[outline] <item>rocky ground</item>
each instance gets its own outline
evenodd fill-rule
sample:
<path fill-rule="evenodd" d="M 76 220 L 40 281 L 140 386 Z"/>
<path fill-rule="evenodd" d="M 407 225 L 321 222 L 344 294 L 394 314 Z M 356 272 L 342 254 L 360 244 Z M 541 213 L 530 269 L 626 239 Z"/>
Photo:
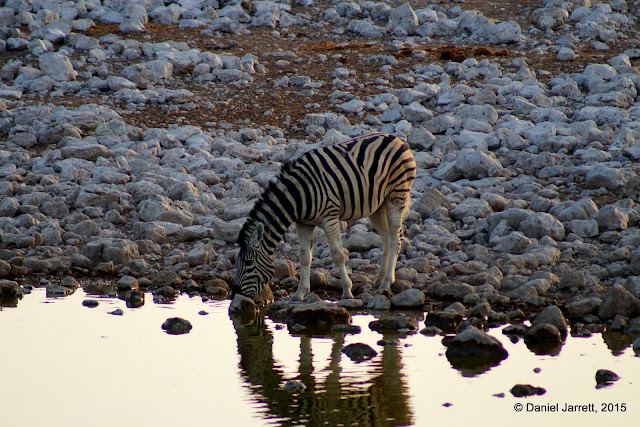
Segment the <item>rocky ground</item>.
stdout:
<path fill-rule="evenodd" d="M 234 240 L 255 199 L 278 171 L 280 163 L 311 144 L 329 144 L 371 131 L 391 132 L 409 141 L 419 166 L 393 295 L 376 295 L 371 286 L 382 250 L 366 219 L 349 225 L 344 238 L 357 297 L 347 308 L 422 307 L 435 313 L 453 302 L 463 303 L 464 314 L 501 322 L 557 305 L 567 317 L 598 331 L 607 320 L 612 327 L 640 334 L 640 208 L 637 203 L 640 186 L 640 70 L 639 2 L 585 0 L 514 2 L 492 1 L 361 1 L 287 0 L 77 1 L 6 0 L 0 8 L 0 268 L 2 295 L 11 302 L 32 286 L 46 286 L 50 295 L 65 295 L 81 283 L 95 293 L 128 291 L 132 306 L 140 303 L 147 289 L 157 302 L 170 299 L 179 291 L 202 294 L 205 298 L 225 298 L 233 272 Z M 297 238 L 291 229 L 278 249 L 273 291 L 279 299 L 296 287 Z M 312 289 L 323 298 L 337 299 L 340 286 L 322 236 L 317 236 Z"/>

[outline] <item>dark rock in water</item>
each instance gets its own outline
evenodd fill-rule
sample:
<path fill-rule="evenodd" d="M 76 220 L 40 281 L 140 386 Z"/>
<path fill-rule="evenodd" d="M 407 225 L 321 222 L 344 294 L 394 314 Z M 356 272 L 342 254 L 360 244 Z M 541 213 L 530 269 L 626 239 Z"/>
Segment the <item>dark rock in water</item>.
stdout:
<path fill-rule="evenodd" d="M 562 336 L 566 336 L 567 332 L 567 323 L 565 318 L 563 314 L 557 306 L 553 305 L 542 310 L 536 317 L 532 323 L 532 326 L 536 327 L 535 326 L 543 324 L 550 324 L 554 326 L 559 331 Z"/>
<path fill-rule="evenodd" d="M 524 397 L 536 395 L 544 395 L 547 391 L 541 387 L 537 387 L 527 384 L 517 384 L 510 390 L 511 394 L 515 397 Z"/>
<path fill-rule="evenodd" d="M 227 298 L 228 294 L 228 290 L 222 287 L 218 286 L 210 286 L 206 288 L 206 296 L 209 298 L 219 300 L 223 300 Z"/>
<path fill-rule="evenodd" d="M 202 310 L 198 312 L 198 314 L 204 316 L 210 314 L 204 310 Z"/>
<path fill-rule="evenodd" d="M 232 314 L 241 313 L 258 314 L 258 308 L 255 302 L 250 298 L 244 296 L 240 294 L 236 294 L 229 307 L 229 313 Z"/>
<path fill-rule="evenodd" d="M 515 324 L 517 325 L 511 325 L 504 328 L 502 332 L 505 335 L 511 335 L 522 336 L 526 333 L 528 328 L 526 326 L 519 324 Z"/>
<path fill-rule="evenodd" d="M 17 282 L 9 280 L 0 280 L 0 298 L 5 299 L 18 298 L 22 296 L 20 288 Z"/>
<path fill-rule="evenodd" d="M 306 387 L 301 381 L 297 380 L 290 380 L 284 384 L 283 389 L 291 393 L 299 393 L 303 392 L 306 388 Z"/>
<path fill-rule="evenodd" d="M 46 287 L 46 296 L 49 297 L 62 297 L 70 295 L 75 291 L 75 289 L 62 286 L 54 284 L 51 284 Z"/>
<path fill-rule="evenodd" d="M 631 318 L 640 315 L 640 301 L 634 295 L 621 285 L 617 284 L 612 286 L 603 298 L 598 312 L 598 316 L 603 319 L 607 319 L 612 318 L 616 315 L 621 315 Z"/>
<path fill-rule="evenodd" d="M 124 313 L 122 309 L 117 309 L 115 310 L 108 313 L 108 314 L 120 316 L 122 316 Z"/>
<path fill-rule="evenodd" d="M 177 335 L 189 333 L 192 328 L 191 323 L 187 320 L 177 317 L 173 317 L 175 318 L 170 318 L 165 321 L 162 325 L 162 329 L 166 331 L 166 333 L 173 335 Z"/>
<path fill-rule="evenodd" d="M 342 352 L 353 361 L 360 362 L 371 359 L 377 355 L 376 351 L 368 345 L 363 343 L 356 343 L 345 346 L 342 350 Z"/>
<path fill-rule="evenodd" d="M 348 324 L 351 320 L 351 315 L 344 307 L 340 307 L 336 304 L 330 302 L 322 301 L 320 302 L 291 304 L 287 309 L 286 316 L 286 322 L 290 325 L 301 324 L 307 327 L 326 327 L 337 324 Z"/>
<path fill-rule="evenodd" d="M 426 336 L 434 336 L 439 335 L 443 333 L 442 329 L 439 328 L 435 326 L 427 326 L 420 331 L 420 333 Z"/>
<path fill-rule="evenodd" d="M 163 286 L 158 289 L 154 294 L 154 298 L 156 296 L 160 296 L 164 298 L 170 299 L 174 299 L 177 295 L 178 292 L 173 287 L 166 285 L 168 286 Z"/>
<path fill-rule="evenodd" d="M 93 308 L 97 307 L 99 304 L 100 303 L 96 300 L 84 300 L 82 303 L 82 305 L 86 307 Z"/>
<path fill-rule="evenodd" d="M 464 320 L 460 323 L 456 329 L 456 333 L 459 333 L 471 326 L 472 326 L 478 329 L 483 330 L 484 329 L 484 325 L 482 320 L 476 317 L 468 317 L 468 318 Z"/>
<path fill-rule="evenodd" d="M 429 312 L 426 317 L 425 322 L 425 326 L 434 326 L 439 328 L 446 332 L 450 332 L 454 331 L 457 326 L 462 322 L 463 316 L 459 313 L 451 311 L 436 311 L 434 312 Z"/>
<path fill-rule="evenodd" d="M 398 315 L 391 317 L 370 322 L 368 327 L 373 330 L 378 332 L 389 331 L 409 331 L 413 332 L 417 331 L 418 327 L 418 323 L 416 319 L 412 317 L 407 316 L 403 314 L 398 314 Z"/>
<path fill-rule="evenodd" d="M 342 324 L 338 324 L 340 325 L 334 325 L 331 329 L 332 332 L 347 333 L 352 334 L 356 334 L 361 332 L 361 327 L 356 325 Z"/>
<path fill-rule="evenodd" d="M 632 346 L 633 350 L 636 355 L 636 356 L 640 356 L 640 337 L 639 337 L 635 339 Z"/>
<path fill-rule="evenodd" d="M 549 343 L 562 343 L 562 337 L 560 332 L 554 325 L 547 323 L 542 323 L 531 327 L 527 331 L 524 336 L 525 343 L 529 344 L 542 342 Z"/>
<path fill-rule="evenodd" d="M 145 295 L 142 291 L 138 290 L 131 290 L 126 292 L 125 299 L 127 307 L 132 308 L 137 308 L 143 306 L 145 302 Z"/>
<path fill-rule="evenodd" d="M 605 387 L 620 379 L 618 375 L 610 370 L 600 369 L 595 373 L 595 378 L 597 385 L 596 387 L 599 388 Z"/>
<path fill-rule="evenodd" d="M 112 283 L 106 282 L 102 280 L 98 280 L 94 281 L 83 283 L 83 288 L 86 293 L 92 295 L 106 295 L 104 296 L 110 295 L 115 296 L 116 291 L 115 290 L 115 285 Z"/>
<path fill-rule="evenodd" d="M 468 328 L 456 335 L 454 339 L 450 342 L 446 352 L 446 355 L 450 362 L 454 359 L 458 359 L 462 362 L 471 362 L 471 359 L 478 359 L 479 362 L 489 361 L 498 362 L 508 357 L 508 353 L 501 343 L 498 339 L 470 325 Z"/>

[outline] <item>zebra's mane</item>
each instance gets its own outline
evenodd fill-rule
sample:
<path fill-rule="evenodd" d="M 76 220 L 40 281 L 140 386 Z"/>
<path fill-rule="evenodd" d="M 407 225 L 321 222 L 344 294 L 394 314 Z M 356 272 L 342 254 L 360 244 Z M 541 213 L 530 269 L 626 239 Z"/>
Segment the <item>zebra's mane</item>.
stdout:
<path fill-rule="evenodd" d="M 262 206 L 265 202 L 266 197 L 270 194 L 278 183 L 282 181 L 284 176 L 291 171 L 297 159 L 288 160 L 283 163 L 279 172 L 275 178 L 271 179 L 252 208 L 247 219 L 244 224 L 238 236 L 237 242 L 241 245 L 246 244 L 250 238 L 250 234 L 253 228 L 252 225 L 259 221 L 257 218 L 256 212 L 260 206 Z"/>

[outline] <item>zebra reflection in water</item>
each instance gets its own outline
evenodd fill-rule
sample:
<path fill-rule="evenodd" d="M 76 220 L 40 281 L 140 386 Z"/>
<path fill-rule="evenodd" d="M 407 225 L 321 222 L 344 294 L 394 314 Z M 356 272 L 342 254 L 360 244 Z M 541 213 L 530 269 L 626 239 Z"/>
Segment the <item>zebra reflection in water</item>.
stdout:
<path fill-rule="evenodd" d="M 410 425 L 413 417 L 409 404 L 408 388 L 402 370 L 400 346 L 384 346 L 374 361 L 362 363 L 371 363 L 373 377 L 359 380 L 348 379 L 342 376 L 341 362 L 343 355 L 341 351 L 344 346 L 344 334 L 332 334 L 333 341 L 328 368 L 329 373 L 322 382 L 317 381 L 318 374 L 314 374 L 312 346 L 312 337 L 300 335 L 300 352 L 297 378 L 307 387 L 301 394 L 292 394 L 281 387 L 288 379 L 279 363 L 275 360 L 273 349 L 274 336 L 260 315 L 256 320 L 235 315 L 232 319 L 237 336 L 241 375 L 248 386 L 254 399 L 264 407 L 266 420 L 277 419 L 280 425 L 353 425 L 376 426 Z"/>

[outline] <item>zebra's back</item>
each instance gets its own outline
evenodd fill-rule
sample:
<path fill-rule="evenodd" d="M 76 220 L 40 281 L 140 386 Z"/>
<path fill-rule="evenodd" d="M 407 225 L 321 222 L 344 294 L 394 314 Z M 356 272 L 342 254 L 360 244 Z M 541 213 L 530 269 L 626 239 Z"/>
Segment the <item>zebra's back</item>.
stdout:
<path fill-rule="evenodd" d="M 299 202 L 295 222 L 314 223 L 326 215 L 328 211 L 336 211 L 341 220 L 354 220 L 372 215 L 386 200 L 396 198 L 404 200 L 408 195 L 415 176 L 415 159 L 405 142 L 391 135 L 379 133 L 361 136 L 346 142 L 312 150 L 305 153 L 283 170 L 283 180 L 291 180 L 299 190 L 295 198 Z"/>

